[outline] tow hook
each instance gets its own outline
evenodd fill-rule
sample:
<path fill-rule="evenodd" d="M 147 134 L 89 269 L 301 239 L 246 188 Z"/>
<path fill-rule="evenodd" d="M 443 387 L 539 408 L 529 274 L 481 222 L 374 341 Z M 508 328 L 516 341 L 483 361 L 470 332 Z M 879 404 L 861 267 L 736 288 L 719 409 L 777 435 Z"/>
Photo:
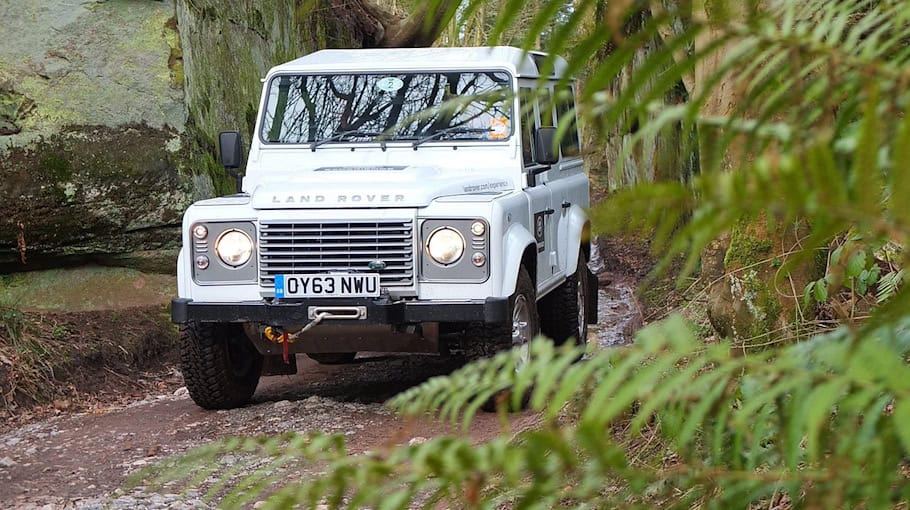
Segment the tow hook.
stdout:
<path fill-rule="evenodd" d="M 314 316 L 312 321 L 298 331 L 291 333 L 285 331 L 279 326 L 269 326 L 265 327 L 263 334 L 267 340 L 282 345 L 282 357 L 285 364 L 290 364 L 290 360 L 289 345 L 297 340 L 300 336 L 321 323 L 324 319 L 330 315 L 329 313 L 320 313 Z"/>

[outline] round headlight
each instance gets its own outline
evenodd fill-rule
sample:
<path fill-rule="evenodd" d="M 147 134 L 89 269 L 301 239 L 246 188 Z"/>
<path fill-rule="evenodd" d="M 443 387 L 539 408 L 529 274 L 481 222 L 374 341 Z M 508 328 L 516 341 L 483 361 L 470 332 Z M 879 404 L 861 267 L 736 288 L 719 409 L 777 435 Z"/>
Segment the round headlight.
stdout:
<path fill-rule="evenodd" d="M 214 248 L 216 253 L 222 262 L 230 266 L 235 267 L 241 266 L 250 260 L 253 250 L 253 242 L 249 235 L 240 230 L 232 229 L 221 234 L 215 243 Z"/>
<path fill-rule="evenodd" d="M 462 236 L 458 231 L 448 227 L 441 227 L 433 232 L 429 237 L 427 244 L 427 253 L 437 262 L 444 265 L 452 264 L 458 261 L 464 252 L 465 242 Z"/>

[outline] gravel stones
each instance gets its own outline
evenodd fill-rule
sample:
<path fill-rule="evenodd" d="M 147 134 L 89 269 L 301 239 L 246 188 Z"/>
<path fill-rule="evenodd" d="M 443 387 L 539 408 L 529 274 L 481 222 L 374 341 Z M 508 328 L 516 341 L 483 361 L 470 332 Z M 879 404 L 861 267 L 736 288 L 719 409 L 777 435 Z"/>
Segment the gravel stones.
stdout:
<path fill-rule="evenodd" d="M 172 485 L 129 488 L 123 484 L 128 477 L 163 461 L 227 437 L 276 437 L 288 433 L 320 433 L 345 435 L 353 455 L 407 443 L 413 438 L 431 438 L 446 427 L 404 421 L 381 403 L 405 386 L 458 368 L 453 360 L 427 356 L 400 356 L 348 366 L 328 368 L 305 361 L 298 376 L 264 378 L 252 404 L 242 408 L 212 412 L 201 409 L 174 387 L 159 394 L 135 396 L 131 402 L 83 413 L 65 412 L 46 420 L 25 425 L 0 434 L 0 455 L 18 464 L 13 468 L 0 468 L 0 507 L 34 509 L 50 503 L 50 508 L 103 509 L 151 508 L 156 509 L 217 508 L 224 494 L 207 494 L 220 476 L 237 476 L 239 480 L 264 469 L 291 480 L 320 475 L 326 466 L 322 463 L 292 462 L 273 467 L 271 458 L 235 449 L 213 459 L 214 477 L 191 484 L 189 480 Z M 482 428 L 491 435 L 501 428 L 492 415 Z M 228 490 L 238 485 L 228 480 Z"/>

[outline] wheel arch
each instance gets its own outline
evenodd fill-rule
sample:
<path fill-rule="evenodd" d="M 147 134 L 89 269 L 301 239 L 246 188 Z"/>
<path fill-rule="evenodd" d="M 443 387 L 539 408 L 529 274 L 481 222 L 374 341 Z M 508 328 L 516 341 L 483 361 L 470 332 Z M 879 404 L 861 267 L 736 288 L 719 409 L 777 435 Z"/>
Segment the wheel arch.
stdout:
<path fill-rule="evenodd" d="M 536 242 L 530 232 L 523 225 L 515 224 L 509 228 L 504 239 L 503 258 L 503 276 L 500 296 L 511 296 L 515 291 L 519 271 L 522 266 L 526 267 L 536 288 L 537 276 L 537 263 Z"/>
<path fill-rule="evenodd" d="M 578 268 L 579 253 L 583 253 L 589 262 L 591 259 L 591 223 L 585 211 L 580 206 L 573 205 L 568 212 L 567 227 L 567 246 L 565 274 L 568 275 L 574 274 Z"/>

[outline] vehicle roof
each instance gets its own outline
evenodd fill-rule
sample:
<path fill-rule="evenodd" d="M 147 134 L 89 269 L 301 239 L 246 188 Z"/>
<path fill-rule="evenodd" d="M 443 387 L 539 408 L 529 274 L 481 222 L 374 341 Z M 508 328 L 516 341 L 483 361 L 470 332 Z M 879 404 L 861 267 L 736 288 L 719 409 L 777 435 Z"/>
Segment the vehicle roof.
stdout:
<path fill-rule="evenodd" d="M 269 74 L 294 72 L 309 73 L 317 72 L 364 71 L 420 71 L 427 70 L 505 68 L 518 77 L 539 77 L 538 62 L 542 65 L 548 54 L 540 52 L 527 52 L 519 48 L 503 46 L 494 47 L 416 48 L 360 49 L 330 49 L 318 51 L 273 68 Z M 561 77 L 566 71 L 567 63 L 562 57 L 556 57 L 554 76 Z"/>

